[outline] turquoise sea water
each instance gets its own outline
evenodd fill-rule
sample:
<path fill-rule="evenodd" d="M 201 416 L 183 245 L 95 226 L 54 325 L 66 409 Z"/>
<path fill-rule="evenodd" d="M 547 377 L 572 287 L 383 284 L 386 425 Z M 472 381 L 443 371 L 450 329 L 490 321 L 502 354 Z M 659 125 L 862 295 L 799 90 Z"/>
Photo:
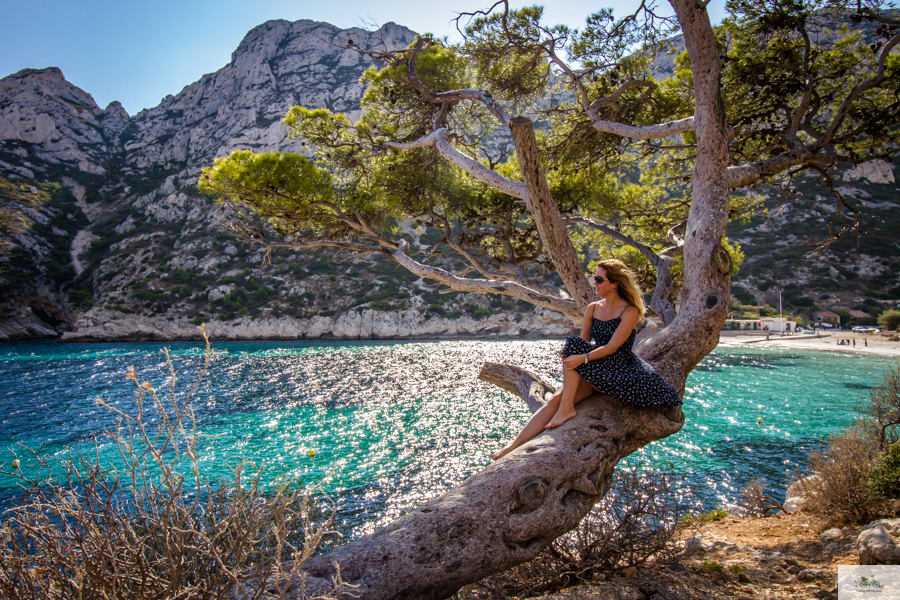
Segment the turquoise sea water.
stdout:
<path fill-rule="evenodd" d="M 227 462 L 237 456 L 265 461 L 267 475 L 320 484 L 341 506 L 340 527 L 355 536 L 454 486 L 490 462 L 488 457 L 516 433 L 530 415 L 520 399 L 475 379 L 484 361 L 513 363 L 559 381 L 558 340 L 524 341 L 344 342 L 215 342 L 211 373 L 198 390 L 194 405 L 203 438 L 201 460 L 209 476 L 228 476 Z M 672 466 L 686 475 L 684 481 L 704 507 L 733 503 L 748 480 L 763 477 L 781 494 L 790 474 L 802 468 L 807 452 L 830 434 L 852 422 L 856 408 L 896 359 L 880 356 L 753 347 L 720 345 L 689 377 L 685 402 L 686 425 L 678 434 L 644 448 L 632 458 L 646 468 Z M 0 343 L 0 463 L 9 464 L 15 444 L 22 444 L 58 455 L 66 446 L 94 444 L 95 435 L 116 425 L 116 417 L 95 402 L 99 397 L 129 414 L 135 410 L 134 382 L 124 378 L 130 365 L 160 390 L 170 382 L 160 343 L 62 344 L 51 342 Z M 182 390 L 192 382 L 203 352 L 198 343 L 168 343 L 179 375 L 176 385 Z M 14 480 L 0 476 L 0 506 L 16 501 Z"/>

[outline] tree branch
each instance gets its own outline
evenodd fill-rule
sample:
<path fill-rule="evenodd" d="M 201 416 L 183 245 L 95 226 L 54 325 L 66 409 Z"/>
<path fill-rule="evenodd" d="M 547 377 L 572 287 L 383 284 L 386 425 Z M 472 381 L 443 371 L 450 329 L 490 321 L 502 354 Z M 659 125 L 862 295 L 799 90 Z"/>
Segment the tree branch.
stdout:
<path fill-rule="evenodd" d="M 446 285 L 455 291 L 505 295 L 517 298 L 526 302 L 559 312 L 577 321 L 581 320 L 583 313 L 574 301 L 552 296 L 527 287 L 515 282 L 460 278 L 440 268 L 423 264 L 412 259 L 407 255 L 408 243 L 402 239 L 398 244 L 396 251 L 390 255 L 393 260 L 414 274 L 434 280 Z"/>
<path fill-rule="evenodd" d="M 538 150 L 531 120 L 520 116 L 510 120 L 510 130 L 515 146 L 521 173 L 528 191 L 525 200 L 527 208 L 534 220 L 536 228 L 558 273 L 581 311 L 584 311 L 590 303 L 596 300 L 596 296 L 586 280 L 581 262 L 568 235 L 557 205 L 550 192 L 545 175 L 540 163 Z"/>
<path fill-rule="evenodd" d="M 670 324 L 676 316 L 675 307 L 671 299 L 675 289 L 675 283 L 671 271 L 674 261 L 671 255 L 677 249 L 681 247 L 676 245 L 660 253 L 656 253 L 648 246 L 637 241 L 613 228 L 585 217 L 568 217 L 563 220 L 567 223 L 586 225 L 638 250 L 644 255 L 654 268 L 657 274 L 654 292 L 651 298 L 650 306 L 665 325 Z M 674 236 L 674 227 L 668 232 Z"/>
<path fill-rule="evenodd" d="M 644 255 L 653 266 L 656 266 L 659 261 L 659 256 L 648 246 L 632 238 L 609 226 L 586 217 L 567 217 L 562 220 L 568 224 L 582 224 L 599 231 L 617 240 L 638 250 Z"/>
<path fill-rule="evenodd" d="M 557 429 L 549 430 L 467 479 L 464 483 L 367 536 L 308 560 L 300 569 L 303 573 L 292 580 L 289 598 L 308 598 L 327 594 L 334 586 L 332 579 L 339 570 L 343 580 L 355 586 L 356 596 L 368 600 L 447 598 L 464 585 L 533 558 L 562 533 L 571 530 L 608 491 L 615 467 L 621 459 L 653 441 L 672 435 L 684 425 L 684 415 L 679 405 L 668 409 L 643 409 L 597 393 L 578 404 L 578 415 Z M 479 377 L 524 398 L 532 411 L 537 409 L 553 387 L 528 371 L 514 366 L 486 364 Z"/>
<path fill-rule="evenodd" d="M 456 148 L 449 140 L 449 133 L 446 128 L 441 128 L 428 135 L 409 143 L 388 142 L 383 145 L 391 149 L 404 150 L 434 146 L 443 158 L 463 169 L 476 179 L 498 191 L 523 200 L 527 193 L 525 184 L 506 178 L 490 169 L 474 158 L 469 156 Z"/>
<path fill-rule="evenodd" d="M 297 249 L 320 248 L 335 248 L 349 250 L 366 254 L 371 253 L 381 253 L 390 256 L 381 245 L 372 245 L 346 240 L 336 240 L 322 239 L 320 240 L 285 241 L 279 242 L 261 242 L 269 251 L 274 248 L 292 248 Z"/>
<path fill-rule="evenodd" d="M 433 92 L 418 79 L 416 62 L 419 53 L 432 45 L 432 41 L 424 37 L 419 37 L 407 60 L 407 77 L 413 87 L 423 95 L 428 101 L 436 104 L 455 103 L 464 100 L 471 100 L 481 102 L 503 125 L 508 125 L 509 118 L 502 106 L 487 91 L 474 89 L 462 89 L 439 92 Z"/>
<path fill-rule="evenodd" d="M 648 87 L 651 91 L 657 87 L 655 83 L 649 81 L 633 80 L 629 80 L 619 86 L 613 93 L 606 97 L 597 99 L 590 103 L 586 108 L 589 115 L 593 110 L 595 113 L 602 107 L 608 107 L 615 108 L 618 100 L 622 95 L 630 89 L 636 87 Z"/>
<path fill-rule="evenodd" d="M 877 68 L 875 77 L 857 85 L 840 105 L 831 124 L 821 139 L 816 144 L 816 150 L 822 148 L 832 141 L 838 129 L 849 112 L 851 105 L 864 93 L 882 82 L 885 78 L 885 63 L 890 52 L 900 41 L 900 31 L 884 44 L 879 53 L 877 61 Z"/>
<path fill-rule="evenodd" d="M 801 164 L 807 163 L 814 159 L 815 155 L 808 147 L 804 146 L 757 162 L 744 165 L 728 167 L 726 174 L 726 181 L 728 188 L 732 189 L 753 183 L 763 177 L 775 174 Z"/>
<path fill-rule="evenodd" d="M 631 139 L 644 139 L 665 138 L 684 133 L 694 130 L 694 117 L 690 117 L 665 123 L 647 126 L 634 126 L 601 119 L 597 110 L 587 112 L 594 128 L 602 133 L 608 133 Z"/>
<path fill-rule="evenodd" d="M 486 267 L 484 263 L 470 251 L 454 240 L 444 236 L 444 242 L 454 250 L 458 254 L 465 258 L 474 269 L 484 276 L 492 280 L 513 282 L 530 289 L 549 295 L 549 290 L 540 284 L 535 285 L 535 282 L 526 282 L 521 273 L 513 274 L 511 267 L 504 271 L 499 271 Z"/>

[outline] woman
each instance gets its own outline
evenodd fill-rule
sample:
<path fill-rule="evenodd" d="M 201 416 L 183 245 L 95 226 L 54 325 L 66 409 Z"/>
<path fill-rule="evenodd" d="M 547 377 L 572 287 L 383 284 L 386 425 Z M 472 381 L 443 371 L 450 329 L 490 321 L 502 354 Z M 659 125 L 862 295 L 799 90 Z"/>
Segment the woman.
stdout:
<path fill-rule="evenodd" d="M 644 320 L 644 303 L 633 274 L 623 262 L 613 259 L 599 262 L 594 279 L 595 292 L 604 300 L 589 305 L 586 311 L 580 337 L 568 337 L 561 353 L 563 365 L 563 385 L 543 407 L 535 413 L 512 443 L 491 457 L 495 461 L 538 435 L 542 430 L 560 426 L 575 415 L 575 404 L 597 391 L 611 395 L 623 402 L 643 407 L 679 405 L 681 401 L 675 389 L 648 364 L 633 353 L 632 348 L 636 335 L 635 326 Z M 592 336 L 596 344 L 589 344 Z"/>

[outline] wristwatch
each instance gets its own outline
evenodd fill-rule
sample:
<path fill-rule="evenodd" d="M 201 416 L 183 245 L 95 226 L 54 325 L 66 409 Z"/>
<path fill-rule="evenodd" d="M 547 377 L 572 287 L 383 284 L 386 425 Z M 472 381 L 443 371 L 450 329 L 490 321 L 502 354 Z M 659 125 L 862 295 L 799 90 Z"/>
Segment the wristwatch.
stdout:
<path fill-rule="evenodd" d="M 585 357 L 585 361 L 584 364 L 587 364 L 590 360 L 589 354 L 587 353 L 583 356 Z"/>

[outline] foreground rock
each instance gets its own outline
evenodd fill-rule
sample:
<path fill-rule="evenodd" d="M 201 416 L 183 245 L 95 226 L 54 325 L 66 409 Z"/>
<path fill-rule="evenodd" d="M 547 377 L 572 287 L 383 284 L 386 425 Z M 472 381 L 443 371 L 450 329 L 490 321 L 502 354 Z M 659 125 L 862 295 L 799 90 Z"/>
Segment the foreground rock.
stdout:
<path fill-rule="evenodd" d="M 884 519 L 866 525 L 860 532 L 857 538 L 857 548 L 859 552 L 860 564 L 866 565 L 885 564 L 889 565 L 900 564 L 900 548 L 898 544 L 900 540 L 900 519 Z"/>
<path fill-rule="evenodd" d="M 809 491 L 815 483 L 816 483 L 822 478 L 817 474 L 813 474 L 792 483 L 788 487 L 785 495 L 784 510 L 788 513 L 795 513 L 801 510 L 808 500 Z"/>

